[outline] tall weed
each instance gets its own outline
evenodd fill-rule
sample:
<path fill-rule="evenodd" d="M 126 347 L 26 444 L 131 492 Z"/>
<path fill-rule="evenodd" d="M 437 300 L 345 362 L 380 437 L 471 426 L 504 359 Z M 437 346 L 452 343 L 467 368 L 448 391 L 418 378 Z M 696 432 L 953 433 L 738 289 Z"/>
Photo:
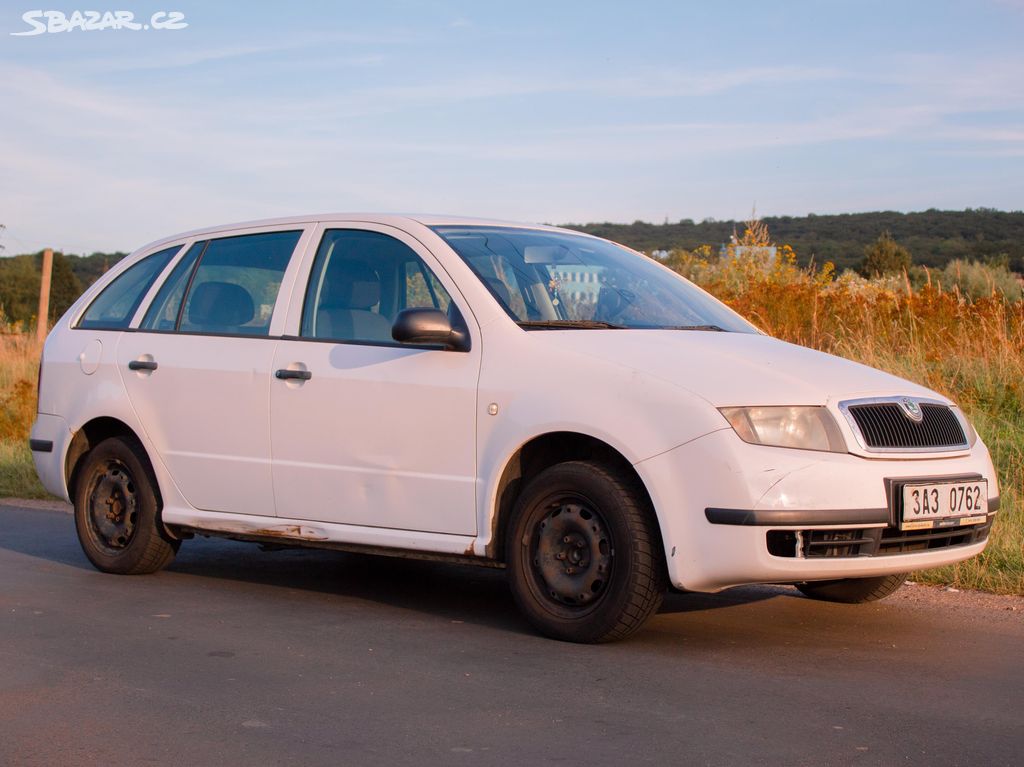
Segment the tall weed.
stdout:
<path fill-rule="evenodd" d="M 27 440 L 36 409 L 36 381 L 38 370 L 38 346 L 31 336 L 19 333 L 0 333 L 0 441 L 23 441 Z"/>
<path fill-rule="evenodd" d="M 776 259 L 715 259 L 709 249 L 669 254 L 668 265 L 711 292 L 773 336 L 868 364 L 934 389 L 958 403 L 973 422 L 991 452 L 1000 483 L 1001 505 L 985 554 L 961 564 L 918 575 L 922 580 L 1024 595 L 1024 514 L 1022 508 L 1024 481 L 1024 302 L 1004 299 L 1009 289 L 974 290 L 974 298 L 954 285 L 949 291 L 937 279 L 915 289 L 906 275 L 868 280 L 849 272 L 836 278 L 829 264 L 821 269 L 797 267 L 793 252 L 784 246 Z M 987 266 L 973 265 L 971 276 L 976 285 L 985 279 Z M 991 283 L 1005 279 L 1001 271 Z"/>

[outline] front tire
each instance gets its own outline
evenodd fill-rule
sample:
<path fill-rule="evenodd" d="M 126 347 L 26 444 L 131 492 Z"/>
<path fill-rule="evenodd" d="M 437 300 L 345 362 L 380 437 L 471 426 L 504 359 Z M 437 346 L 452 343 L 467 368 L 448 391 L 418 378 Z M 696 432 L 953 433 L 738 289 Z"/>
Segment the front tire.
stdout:
<path fill-rule="evenodd" d="M 160 504 L 156 480 L 143 450 L 135 441 L 122 437 L 112 437 L 101 442 L 86 455 L 76 483 L 74 514 L 79 541 L 86 556 L 95 567 L 104 572 L 123 574 L 144 574 L 160 570 L 173 560 L 181 542 L 167 538 L 159 521 Z"/>
<path fill-rule="evenodd" d="M 796 584 L 797 589 L 810 598 L 818 600 L 852 604 L 866 603 L 886 598 L 898 590 L 904 583 L 907 574 L 895 574 L 885 576 L 866 578 L 854 578 Z"/>
<path fill-rule="evenodd" d="M 534 628 L 551 638 L 582 643 L 597 643 L 621 639 L 635 632 L 660 606 L 667 583 L 660 536 L 645 498 L 632 482 L 604 466 L 590 462 L 574 461 L 556 465 L 540 473 L 525 487 L 513 510 L 506 547 L 506 558 L 513 597 Z"/>

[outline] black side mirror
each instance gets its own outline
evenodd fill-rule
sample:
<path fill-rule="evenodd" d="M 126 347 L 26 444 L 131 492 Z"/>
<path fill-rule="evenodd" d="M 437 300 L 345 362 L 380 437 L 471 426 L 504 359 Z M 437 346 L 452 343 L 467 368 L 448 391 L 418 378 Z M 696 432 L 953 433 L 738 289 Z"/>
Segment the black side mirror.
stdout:
<path fill-rule="evenodd" d="M 432 345 L 437 345 L 453 351 L 469 351 L 470 347 L 469 335 L 460 315 L 456 314 L 454 324 L 444 312 L 431 308 L 411 308 L 399 313 L 392 327 L 392 338 L 401 343 Z"/>

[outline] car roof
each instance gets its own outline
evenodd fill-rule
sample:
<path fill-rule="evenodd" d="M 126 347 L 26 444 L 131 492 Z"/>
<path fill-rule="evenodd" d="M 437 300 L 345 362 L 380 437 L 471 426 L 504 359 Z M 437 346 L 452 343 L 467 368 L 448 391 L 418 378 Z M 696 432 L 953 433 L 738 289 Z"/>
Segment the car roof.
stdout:
<path fill-rule="evenodd" d="M 396 226 L 400 228 L 403 224 L 416 223 L 426 226 L 452 225 L 457 226 L 497 226 L 571 232 L 569 230 L 544 224 L 536 224 L 485 218 L 437 214 L 407 214 L 340 212 L 281 217 L 230 223 L 201 228 L 179 233 L 153 241 L 134 252 L 147 251 L 168 243 L 206 235 L 211 235 L 243 229 L 306 224 L 317 222 L 361 222 Z M 578 231 L 572 234 L 583 234 Z"/>

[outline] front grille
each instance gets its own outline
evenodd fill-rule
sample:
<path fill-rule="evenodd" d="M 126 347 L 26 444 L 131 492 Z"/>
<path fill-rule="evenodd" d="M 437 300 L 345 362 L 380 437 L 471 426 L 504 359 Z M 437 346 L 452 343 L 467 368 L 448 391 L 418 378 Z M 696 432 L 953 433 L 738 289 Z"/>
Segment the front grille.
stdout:
<path fill-rule="evenodd" d="M 847 409 L 863 438 L 865 447 L 869 449 L 911 450 L 932 449 L 963 449 L 968 447 L 967 439 L 960 422 L 950 408 L 943 405 L 920 403 L 922 420 L 918 423 L 905 416 L 901 407 L 897 402 L 874 402 L 867 404 L 850 405 Z"/>
<path fill-rule="evenodd" d="M 800 556 L 810 559 L 821 558 L 849 558 L 883 556 L 970 545 L 987 539 L 993 519 L 991 514 L 984 524 L 903 531 L 895 527 L 856 529 L 805 530 L 798 537 L 793 530 L 772 530 L 767 533 L 767 548 L 773 556 L 796 557 L 799 544 Z"/>
<path fill-rule="evenodd" d="M 876 554 L 880 556 L 967 545 L 983 541 L 988 537 L 993 519 L 990 515 L 984 524 L 951 528 L 939 528 L 912 530 L 905 531 L 893 528 L 883 529 Z"/>

